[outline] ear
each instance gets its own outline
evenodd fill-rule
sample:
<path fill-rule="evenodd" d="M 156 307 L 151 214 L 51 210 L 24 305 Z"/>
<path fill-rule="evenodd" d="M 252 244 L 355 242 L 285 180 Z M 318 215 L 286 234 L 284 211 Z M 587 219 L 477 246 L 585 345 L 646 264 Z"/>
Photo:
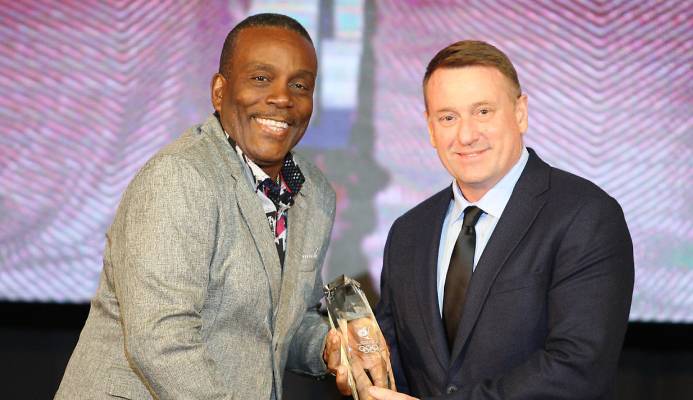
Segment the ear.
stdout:
<path fill-rule="evenodd" d="M 227 83 L 226 79 L 220 73 L 216 73 L 212 78 L 210 86 L 211 88 L 211 98 L 212 104 L 215 110 L 220 113 L 223 97 L 225 87 Z"/>
<path fill-rule="evenodd" d="M 435 137 L 434 139 L 433 129 L 433 125 L 430 119 L 429 120 L 429 115 L 427 111 L 424 111 L 424 117 L 426 121 L 429 137 L 429 141 L 432 146 L 432 147 L 436 148 Z"/>
<path fill-rule="evenodd" d="M 522 94 L 516 101 L 515 108 L 515 114 L 516 122 L 519 128 L 520 132 L 524 134 L 528 127 L 528 98 L 526 94 Z"/>

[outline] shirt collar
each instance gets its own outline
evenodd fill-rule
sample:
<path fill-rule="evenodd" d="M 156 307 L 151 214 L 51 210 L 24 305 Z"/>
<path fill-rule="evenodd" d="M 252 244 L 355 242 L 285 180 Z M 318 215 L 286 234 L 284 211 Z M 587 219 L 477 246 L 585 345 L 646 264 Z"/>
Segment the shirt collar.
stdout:
<path fill-rule="evenodd" d="M 245 166 L 244 170 L 246 177 L 251 185 L 255 188 L 257 187 L 257 182 L 262 182 L 264 179 L 269 177 L 260 167 L 247 157 L 241 149 L 224 129 L 224 134 L 225 134 L 229 143 Z"/>
<path fill-rule="evenodd" d="M 266 179 L 270 179 L 269 175 L 253 161 L 250 158 L 246 157 L 242 149 L 237 145 L 235 145 L 234 148 L 239 157 L 246 163 L 250 170 L 250 171 L 254 178 L 256 182 L 261 182 Z"/>
<path fill-rule="evenodd" d="M 453 214 L 456 218 L 461 218 L 464 210 L 467 206 L 476 205 L 486 213 L 497 219 L 500 217 L 524 168 L 527 163 L 529 156 L 527 149 L 523 146 L 520 158 L 507 174 L 483 196 L 479 201 L 472 203 L 465 199 L 456 181 L 452 183 L 454 201 Z"/>
<path fill-rule="evenodd" d="M 282 167 L 279 174 L 278 181 L 282 192 L 286 191 L 289 192 L 288 198 L 283 198 L 288 206 L 293 204 L 292 200 L 300 191 L 305 181 L 305 178 L 296 160 L 290 151 L 286 156 Z M 246 156 L 241 148 L 224 129 L 227 139 L 246 166 L 245 170 L 247 177 L 257 191 L 266 180 L 272 180 L 266 172 L 247 156 Z"/>

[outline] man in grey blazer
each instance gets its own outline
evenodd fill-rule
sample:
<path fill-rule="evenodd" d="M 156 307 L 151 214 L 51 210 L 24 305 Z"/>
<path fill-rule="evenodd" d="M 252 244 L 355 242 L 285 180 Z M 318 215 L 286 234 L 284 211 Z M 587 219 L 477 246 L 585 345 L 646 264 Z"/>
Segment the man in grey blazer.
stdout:
<path fill-rule="evenodd" d="M 319 377 L 328 372 L 322 354 L 337 355 L 335 348 L 325 349 L 328 326 L 317 310 L 321 294 L 321 265 L 325 256 L 335 213 L 335 194 L 321 173 L 314 166 L 290 151 L 305 133 L 312 111 L 312 98 L 318 65 L 312 41 L 303 27 L 291 18 L 274 14 L 259 14 L 243 21 L 229 33 L 222 52 L 219 71 L 211 81 L 211 96 L 215 113 L 154 156 L 138 173 L 125 191 L 114 221 L 107 234 L 103 273 L 86 323 L 58 390 L 57 399 L 279 399 L 282 394 L 282 380 L 285 369 Z M 335 370 L 339 359 L 329 358 L 330 370 Z"/>

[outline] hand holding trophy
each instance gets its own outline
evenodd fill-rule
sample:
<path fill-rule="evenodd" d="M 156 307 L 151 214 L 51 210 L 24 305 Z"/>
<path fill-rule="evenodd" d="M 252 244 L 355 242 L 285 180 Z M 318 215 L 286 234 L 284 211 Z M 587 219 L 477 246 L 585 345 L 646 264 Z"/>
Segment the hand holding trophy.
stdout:
<path fill-rule="evenodd" d="M 376 386 L 394 390 L 395 386 L 394 378 L 392 374 L 388 349 L 382 334 L 368 302 L 358 282 L 346 276 L 342 275 L 324 287 L 325 297 L 331 326 L 339 331 L 341 339 L 340 351 L 342 364 L 346 366 L 349 372 L 348 381 L 354 400 L 369 400 L 368 387 Z"/>

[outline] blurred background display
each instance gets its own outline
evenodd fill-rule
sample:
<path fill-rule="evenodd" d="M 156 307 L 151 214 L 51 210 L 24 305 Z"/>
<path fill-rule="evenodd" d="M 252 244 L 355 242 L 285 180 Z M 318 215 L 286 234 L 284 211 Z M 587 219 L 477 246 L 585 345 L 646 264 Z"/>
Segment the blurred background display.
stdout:
<path fill-rule="evenodd" d="M 529 129 L 524 138 L 548 163 L 594 181 L 621 203 L 634 241 L 636 277 L 631 321 L 693 323 L 693 8 L 688 1 L 642 2 L 628 1 L 592 2 L 512 0 L 491 2 L 313 0 L 305 1 L 106 2 L 0 1 L 0 301 L 84 303 L 96 292 L 106 233 L 125 187 L 146 160 L 191 125 L 203 122 L 212 109 L 208 91 L 226 33 L 245 16 L 260 12 L 282 12 L 299 20 L 313 36 L 319 56 L 319 78 L 311 127 L 297 149 L 325 172 L 338 194 L 336 224 L 323 276 L 326 282 L 343 273 L 378 287 L 384 240 L 393 221 L 405 211 L 452 182 L 427 139 L 421 83 L 426 64 L 438 50 L 459 39 L 485 39 L 507 53 L 516 66 L 524 92 L 529 96 Z"/>

